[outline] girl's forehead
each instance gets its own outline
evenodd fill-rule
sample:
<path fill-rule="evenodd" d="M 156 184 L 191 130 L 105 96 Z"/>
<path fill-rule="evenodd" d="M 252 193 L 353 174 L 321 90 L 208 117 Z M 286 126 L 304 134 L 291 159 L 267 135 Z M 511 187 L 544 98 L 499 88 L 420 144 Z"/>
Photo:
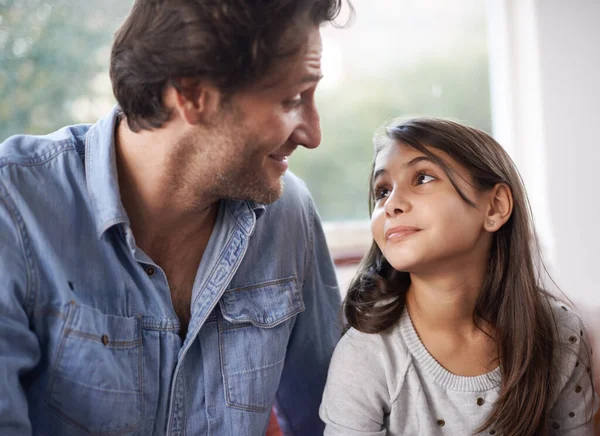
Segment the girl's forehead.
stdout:
<path fill-rule="evenodd" d="M 414 158 L 420 156 L 425 156 L 424 153 L 399 141 L 392 141 L 390 140 L 379 149 L 376 155 L 375 162 L 375 168 L 386 166 L 392 163 L 400 163 L 404 161 L 409 161 Z M 426 147 L 428 151 L 438 155 L 431 147 Z"/>
<path fill-rule="evenodd" d="M 435 160 L 442 161 L 445 166 L 460 177 L 470 181 L 470 175 L 469 171 L 444 151 L 432 146 L 423 145 L 427 152 L 435 156 L 434 160 L 429 155 L 400 141 L 396 141 L 390 140 L 379 148 L 375 159 L 374 174 L 393 168 L 397 169 L 408 168 L 407 164 L 419 157 L 425 157 L 425 160 L 436 166 L 440 166 Z"/>

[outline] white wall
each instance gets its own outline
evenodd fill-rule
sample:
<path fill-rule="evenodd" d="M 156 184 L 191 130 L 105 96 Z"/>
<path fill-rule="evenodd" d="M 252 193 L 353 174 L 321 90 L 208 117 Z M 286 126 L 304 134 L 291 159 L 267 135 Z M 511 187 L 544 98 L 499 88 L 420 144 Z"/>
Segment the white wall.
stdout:
<path fill-rule="evenodd" d="M 546 143 L 547 173 L 546 181 L 554 242 L 554 269 L 559 280 L 573 297 L 600 305 L 600 227 L 600 0 L 540 0 L 536 7 L 540 36 L 540 50 L 541 84 L 544 113 L 544 135 Z"/>
<path fill-rule="evenodd" d="M 577 305 L 594 337 L 594 345 L 600 353 L 600 206 L 600 0 L 488 0 L 494 134 L 512 155 L 525 180 L 550 271 L 562 290 Z M 600 360 L 596 367 L 596 379 L 600 374 Z"/>
<path fill-rule="evenodd" d="M 600 232 L 596 225 L 600 218 L 600 69 L 600 0 L 489 0 L 491 74 L 494 126 L 494 134 L 512 155 L 525 180 L 548 263 L 560 286 L 573 298 L 594 302 L 600 307 L 600 281 L 596 276 L 599 260 Z"/>

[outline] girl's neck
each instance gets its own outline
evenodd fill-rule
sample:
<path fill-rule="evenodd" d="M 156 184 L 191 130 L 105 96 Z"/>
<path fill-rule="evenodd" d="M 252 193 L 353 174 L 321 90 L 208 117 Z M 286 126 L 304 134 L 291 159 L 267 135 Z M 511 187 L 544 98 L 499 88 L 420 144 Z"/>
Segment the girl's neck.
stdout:
<path fill-rule="evenodd" d="M 444 368 L 454 374 L 462 376 L 478 376 L 493 370 L 498 364 L 494 329 L 482 320 L 475 320 L 473 315 L 476 301 L 483 284 L 483 277 L 462 275 L 458 276 L 427 280 L 411 275 L 412 282 L 407 293 L 406 304 L 412 323 L 422 343 L 435 360 Z"/>
<path fill-rule="evenodd" d="M 430 331 L 465 333 L 477 328 L 474 324 L 473 316 L 475 305 L 483 284 L 484 279 L 483 274 L 462 272 L 443 277 L 427 277 L 411 274 L 411 284 L 407 293 L 406 301 L 407 309 L 414 323 L 425 326 Z"/>

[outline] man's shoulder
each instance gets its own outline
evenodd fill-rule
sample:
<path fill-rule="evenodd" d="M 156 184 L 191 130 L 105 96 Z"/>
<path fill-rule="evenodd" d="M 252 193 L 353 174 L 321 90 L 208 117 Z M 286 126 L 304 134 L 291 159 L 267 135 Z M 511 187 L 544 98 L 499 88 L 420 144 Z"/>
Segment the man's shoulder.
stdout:
<path fill-rule="evenodd" d="M 280 201 L 286 201 L 292 203 L 303 203 L 312 202 L 312 198 L 309 190 L 305 182 L 291 171 L 287 171 L 283 178 L 284 191 Z"/>
<path fill-rule="evenodd" d="M 74 183 L 81 183 L 84 172 L 85 136 L 87 130 L 86 126 L 73 126 L 63 128 L 53 133 L 44 136 L 22 135 L 12 136 L 0 145 L 0 206 L 12 204 L 15 209 L 35 214 L 40 225 L 45 225 L 49 222 L 47 212 L 42 206 L 51 198 L 60 200 L 66 206 L 67 199 L 74 199 L 73 192 L 75 188 Z"/>
<path fill-rule="evenodd" d="M 28 166 L 45 163 L 65 151 L 70 150 L 76 151 L 83 156 L 85 149 L 85 137 L 90 126 L 88 125 L 74 125 L 62 128 L 52 133 L 45 135 L 15 135 L 8 138 L 0 144 L 0 170 L 8 166 Z"/>
<path fill-rule="evenodd" d="M 314 202 L 310 192 L 305 182 L 291 171 L 287 171 L 283 178 L 283 193 L 279 199 L 266 207 L 267 211 L 271 210 L 272 213 L 288 215 L 302 212 L 308 215 L 314 213 Z"/>

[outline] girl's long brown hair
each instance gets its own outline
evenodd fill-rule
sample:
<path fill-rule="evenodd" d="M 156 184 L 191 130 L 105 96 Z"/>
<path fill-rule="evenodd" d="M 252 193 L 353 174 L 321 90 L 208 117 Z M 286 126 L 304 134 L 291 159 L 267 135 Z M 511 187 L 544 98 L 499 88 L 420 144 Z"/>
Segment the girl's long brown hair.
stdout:
<path fill-rule="evenodd" d="M 478 431 L 492 428 L 504 436 L 547 435 L 549 406 L 546 401 L 551 395 L 554 350 L 556 346 L 556 326 L 549 304 L 549 294 L 543 290 L 542 277 L 543 268 L 538 244 L 533 227 L 530 209 L 522 181 L 510 157 L 494 139 L 482 131 L 447 120 L 427 118 L 418 118 L 403 122 L 393 121 L 379 130 L 374 139 L 376 155 L 388 143 L 402 143 L 420 151 L 432 159 L 444 170 L 457 191 L 466 202 L 476 207 L 459 188 L 450 167 L 425 147 L 431 147 L 445 152 L 469 171 L 476 187 L 481 190 L 487 190 L 502 182 L 512 190 L 513 208 L 511 217 L 495 234 L 489 257 L 487 276 L 475 306 L 473 317 L 476 325 L 481 325 L 482 321 L 494 327 L 498 358 L 502 376 L 500 395 L 489 418 Z M 396 323 L 404 309 L 406 292 L 410 284 L 410 273 L 396 271 L 386 260 L 374 241 L 361 263 L 344 302 L 344 312 L 349 326 L 366 333 L 382 332 Z M 373 188 L 371 184 L 368 210 L 373 211 Z"/>

